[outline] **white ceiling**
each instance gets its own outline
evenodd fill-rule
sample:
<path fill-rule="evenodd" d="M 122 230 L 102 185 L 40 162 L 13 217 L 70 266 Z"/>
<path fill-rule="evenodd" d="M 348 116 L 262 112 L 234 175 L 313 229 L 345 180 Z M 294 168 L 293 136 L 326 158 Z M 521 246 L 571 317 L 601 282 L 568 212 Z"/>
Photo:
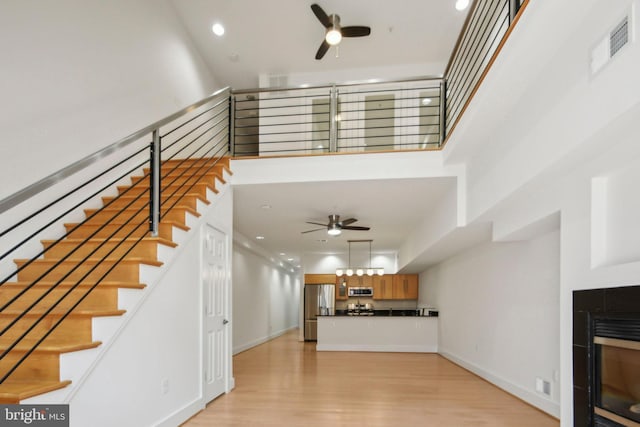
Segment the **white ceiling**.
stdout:
<path fill-rule="evenodd" d="M 220 85 L 241 89 L 258 87 L 258 75 L 265 74 L 329 73 L 345 70 L 423 65 L 424 74 L 442 73 L 462 27 L 467 11 L 457 11 L 454 6 L 456 0 L 348 0 L 317 0 L 318 4 L 329 14 L 335 13 L 341 16 L 341 25 L 365 25 L 371 27 L 373 33 L 369 37 L 345 39 L 340 43 L 339 58 L 335 58 L 335 48 L 331 48 L 321 61 L 314 60 L 315 54 L 324 37 L 324 29 L 311 10 L 311 0 L 172 0 L 175 8 L 186 26 L 198 49 Z M 215 22 L 222 23 L 227 31 L 222 37 L 215 36 L 210 29 Z M 362 78 L 386 78 L 382 76 L 362 76 Z"/>
<path fill-rule="evenodd" d="M 258 243 L 275 254 L 284 253 L 283 260 L 292 257 L 297 261 L 303 253 L 347 253 L 349 239 L 372 239 L 373 252 L 394 252 L 424 220 L 441 199 L 447 191 L 456 191 L 455 177 L 427 178 L 380 180 L 238 185 L 234 187 L 234 227 L 251 240 L 260 235 L 266 238 Z M 332 237 L 324 230 L 302 234 L 303 231 L 321 228 L 305 221 L 328 223 L 328 214 L 339 214 L 342 220 L 353 217 L 359 221 L 351 225 L 372 227 L 369 231 L 345 230 L 340 236 Z"/>
<path fill-rule="evenodd" d="M 338 58 L 334 47 L 319 62 L 313 58 L 324 37 L 324 29 L 309 7 L 314 1 L 286 0 L 172 0 L 174 6 L 219 85 L 242 89 L 259 87 L 259 75 L 316 75 L 316 83 L 342 83 L 340 79 L 363 80 L 371 78 L 392 79 L 442 74 L 464 22 L 468 10 L 460 12 L 454 8 L 455 0 L 320 0 L 316 2 L 328 13 L 340 15 L 342 25 L 367 25 L 373 30 L 369 37 L 345 39 L 341 42 Z M 373 252 L 395 251 L 424 220 L 447 191 L 455 191 L 455 178 L 406 179 L 239 185 L 234 187 L 234 228 L 252 241 L 258 234 L 267 237 L 258 244 L 282 259 L 294 257 L 293 265 L 299 264 L 303 252 L 330 253 L 346 253 L 349 239 L 373 239 Z M 305 234 L 300 232 L 317 227 L 304 222 L 326 222 L 328 214 L 339 214 L 344 219 L 354 216 L 359 221 L 352 225 L 372 227 L 370 231 L 345 231 L 340 237 L 332 238 L 322 231 Z M 214 36 L 210 27 L 217 22 L 222 23 L 227 31 L 222 37 Z"/>

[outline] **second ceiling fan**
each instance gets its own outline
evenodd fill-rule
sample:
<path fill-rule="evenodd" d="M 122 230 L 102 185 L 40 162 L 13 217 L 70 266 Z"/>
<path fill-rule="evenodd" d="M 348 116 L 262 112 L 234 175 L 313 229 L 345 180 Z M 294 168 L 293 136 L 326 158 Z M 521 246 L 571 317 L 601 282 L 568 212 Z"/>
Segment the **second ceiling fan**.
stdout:
<path fill-rule="evenodd" d="M 361 37 L 370 35 L 371 31 L 370 27 L 366 26 L 349 26 L 341 27 L 340 22 L 340 18 L 338 14 L 327 15 L 321 7 L 317 4 L 312 4 L 311 8 L 314 14 L 326 29 L 325 38 L 321 44 L 314 59 L 321 60 L 331 46 L 339 44 L 343 37 Z"/>

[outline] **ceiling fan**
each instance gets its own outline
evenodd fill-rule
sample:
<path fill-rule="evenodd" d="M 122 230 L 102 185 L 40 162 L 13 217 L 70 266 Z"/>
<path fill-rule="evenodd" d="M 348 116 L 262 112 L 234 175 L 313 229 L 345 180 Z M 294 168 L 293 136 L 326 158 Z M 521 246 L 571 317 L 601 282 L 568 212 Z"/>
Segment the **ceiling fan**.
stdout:
<path fill-rule="evenodd" d="M 314 14 L 326 29 L 325 38 L 321 44 L 314 59 L 319 60 L 326 54 L 330 46 L 339 44 L 343 37 L 361 37 L 370 35 L 371 31 L 370 27 L 366 26 L 349 26 L 341 27 L 340 22 L 340 18 L 338 14 L 327 15 L 321 7 L 317 4 L 312 4 L 311 8 Z"/>
<path fill-rule="evenodd" d="M 327 224 L 320 223 L 307 221 L 308 224 L 320 225 L 324 227 L 305 231 L 302 232 L 302 234 L 313 232 L 326 229 L 328 234 L 334 236 L 340 235 L 343 230 L 356 230 L 365 231 L 370 230 L 370 227 L 358 226 L 352 226 L 350 225 L 358 220 L 354 218 L 345 219 L 341 221 L 339 215 L 328 215 L 329 223 Z"/>

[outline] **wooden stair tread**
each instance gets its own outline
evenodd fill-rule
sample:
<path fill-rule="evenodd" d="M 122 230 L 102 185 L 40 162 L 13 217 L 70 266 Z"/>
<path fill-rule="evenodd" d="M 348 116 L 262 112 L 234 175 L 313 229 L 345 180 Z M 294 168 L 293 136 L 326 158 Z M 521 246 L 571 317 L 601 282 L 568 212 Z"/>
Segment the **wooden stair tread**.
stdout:
<path fill-rule="evenodd" d="M 120 316 L 126 313 L 126 310 L 121 310 L 117 309 L 113 310 L 79 310 L 75 309 L 66 317 L 101 317 Z M 0 313 L 0 319 L 5 318 L 14 318 L 24 312 L 24 310 L 18 310 L 6 309 Z M 26 318 L 40 317 L 44 314 L 46 310 L 39 308 L 35 308 L 22 316 L 23 319 Z M 47 314 L 45 317 L 51 317 L 58 318 L 63 316 L 67 311 L 65 308 L 64 313 L 53 311 Z"/>
<path fill-rule="evenodd" d="M 92 349 L 102 345 L 102 341 L 93 341 L 86 343 L 71 342 L 67 343 L 55 343 L 57 344 L 46 343 L 40 344 L 32 353 L 49 353 L 60 354 Z M 29 351 L 38 342 L 34 339 L 25 339 L 10 351 L 12 352 L 21 353 Z M 10 346 L 6 343 L 0 343 L 0 352 L 5 350 Z"/>
<path fill-rule="evenodd" d="M 92 263 L 110 263 L 112 264 L 117 262 L 129 264 L 136 263 L 154 266 L 162 266 L 163 262 L 147 258 L 135 257 L 127 257 L 121 260 L 110 258 L 103 259 L 101 258 L 89 258 L 83 262 L 80 266 Z M 36 259 L 29 265 L 48 264 L 57 264 L 55 263 L 64 264 L 75 263 L 79 260 L 70 260 L 61 261 L 54 259 Z M 13 261 L 17 264 L 23 264 L 31 260 L 28 259 L 16 259 Z"/>
<path fill-rule="evenodd" d="M 71 384 L 71 381 L 30 381 L 8 380 L 0 384 L 0 403 L 5 404 L 16 404 L 23 400 L 34 396 L 61 389 Z"/>
<path fill-rule="evenodd" d="M 127 242 L 134 243 L 138 241 L 138 238 L 124 238 L 115 236 L 108 238 L 92 238 L 88 239 L 76 238 L 65 238 L 56 244 L 63 244 L 74 243 L 78 244 L 91 243 L 122 242 L 122 241 Z M 168 239 L 165 239 L 161 237 L 156 237 L 148 236 L 139 242 L 156 242 L 156 243 L 171 247 L 177 247 L 178 245 L 174 242 Z M 56 242 L 55 240 L 40 240 L 46 248 Z"/>
<path fill-rule="evenodd" d="M 89 209 L 85 209 L 84 211 L 87 216 L 90 216 L 97 212 L 102 213 L 119 213 L 130 214 L 129 211 L 116 208 L 106 208 L 102 209 L 96 208 Z M 171 210 L 183 210 L 192 214 L 198 217 L 201 215 L 197 210 L 185 205 L 177 205 L 171 207 Z M 129 222 L 133 219 L 127 218 L 125 222 Z M 142 211 L 135 214 L 138 215 L 147 211 Z M 112 223 L 113 219 L 117 218 L 117 216 L 114 218 L 109 220 L 109 223 Z M 167 212 L 166 211 L 161 213 L 163 214 Z"/>
<path fill-rule="evenodd" d="M 7 282 L 0 287 L 0 289 L 14 287 L 22 288 L 31 287 L 32 289 L 43 288 L 50 288 L 54 286 L 57 288 L 68 288 L 76 286 L 76 289 L 91 287 L 95 284 L 95 282 L 89 283 L 84 282 L 79 283 L 76 281 L 63 281 L 59 283 L 56 281 L 49 281 L 39 281 L 35 283 L 29 281 Z M 104 287 L 111 287 L 133 289 L 144 289 L 147 285 L 140 283 L 137 284 L 133 283 L 128 283 L 117 281 L 101 281 L 95 288 Z"/>
<path fill-rule="evenodd" d="M 190 228 L 184 224 L 171 220 L 162 220 L 160 224 L 170 225 L 186 231 L 190 231 Z M 63 223 L 64 227 L 68 229 L 78 226 L 78 228 L 85 226 L 92 227 L 99 227 L 103 224 L 89 223 Z M 117 218 L 110 221 L 108 225 L 121 225 L 128 224 L 128 221 L 125 221 L 121 218 Z M 144 232 L 149 232 L 148 228 L 143 228 Z M 132 225 L 138 225 L 136 224 L 129 224 Z"/>
<path fill-rule="evenodd" d="M 210 201 L 200 194 L 198 193 L 190 193 L 168 194 L 165 196 L 166 190 L 161 195 L 162 202 L 163 204 L 176 199 L 181 199 L 185 197 L 191 197 L 196 198 L 202 202 L 206 204 L 210 204 Z M 122 200 L 126 200 L 131 201 L 140 199 L 135 195 L 122 194 L 124 195 L 105 197 L 102 198 L 105 205 L 110 202 L 116 199 Z M 148 199 L 144 199 L 145 203 L 148 203 Z"/>

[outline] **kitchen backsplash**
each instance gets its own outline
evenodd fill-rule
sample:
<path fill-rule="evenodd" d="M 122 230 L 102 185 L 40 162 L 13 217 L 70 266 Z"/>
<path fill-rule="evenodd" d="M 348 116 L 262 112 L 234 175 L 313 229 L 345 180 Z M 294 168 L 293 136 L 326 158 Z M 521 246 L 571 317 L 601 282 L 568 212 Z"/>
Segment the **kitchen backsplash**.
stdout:
<path fill-rule="evenodd" d="M 417 307 L 417 301 L 413 300 L 375 300 L 372 298 L 365 298 L 361 297 L 359 298 L 353 297 L 346 300 L 336 300 L 336 309 L 347 309 L 349 303 L 355 303 L 365 304 L 369 303 L 372 304 L 374 309 L 380 310 L 392 308 L 397 310 L 416 309 Z"/>

